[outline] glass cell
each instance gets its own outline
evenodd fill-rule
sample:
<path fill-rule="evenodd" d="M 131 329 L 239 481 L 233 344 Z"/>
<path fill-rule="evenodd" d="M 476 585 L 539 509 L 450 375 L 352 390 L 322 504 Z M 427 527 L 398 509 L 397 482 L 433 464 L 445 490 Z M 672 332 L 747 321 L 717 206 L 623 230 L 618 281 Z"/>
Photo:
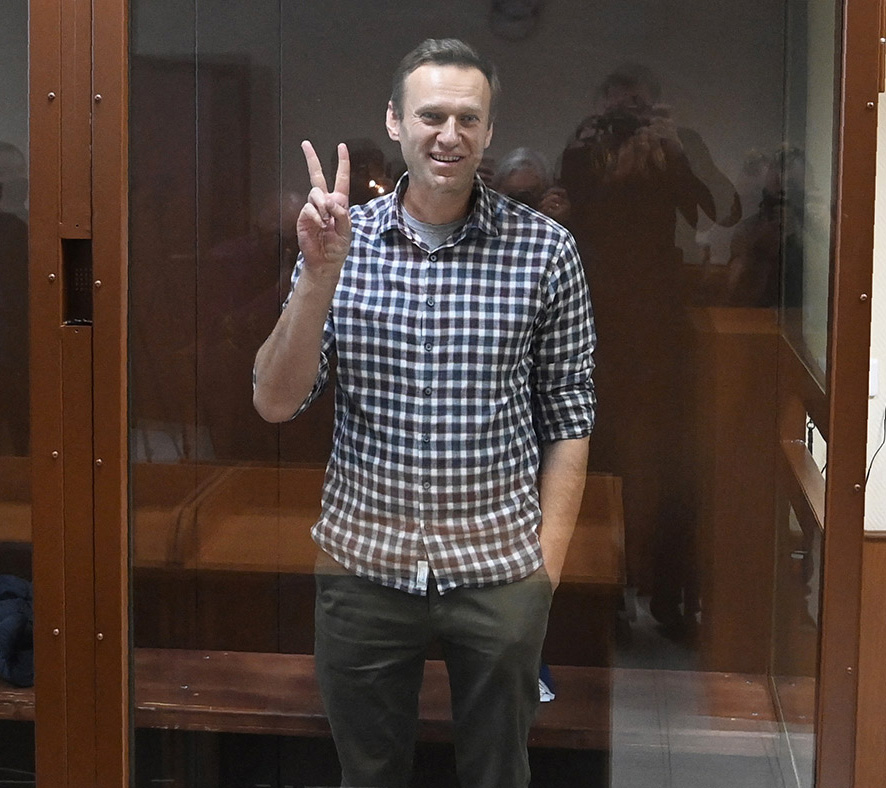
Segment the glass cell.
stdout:
<path fill-rule="evenodd" d="M 0 640 L 0 696 L 9 701 L 0 705 L 0 785 L 34 785 L 34 723 L 22 721 L 23 693 L 34 685 L 32 592 L 28 337 L 28 9 L 27 0 L 14 0 L 0 6 L 0 191 L 0 624 L 3 634 Z"/>
<path fill-rule="evenodd" d="M 175 5 L 137 0 L 132 4 L 130 325 L 133 588 L 135 662 L 136 784 L 164 780 L 183 785 L 334 785 L 341 779 L 314 673 L 315 585 L 335 573 L 310 537 L 320 512 L 330 452 L 348 419 L 335 420 L 337 373 L 334 355 L 328 388 L 304 413 L 278 426 L 261 420 L 252 405 L 252 360 L 279 317 L 300 249 L 295 223 L 312 190 L 300 142 L 311 140 L 329 184 L 337 168 L 337 143 L 348 144 L 350 204 L 389 198 L 409 165 L 418 179 L 424 151 L 390 135 L 392 76 L 402 57 L 424 38 L 458 35 L 495 61 L 503 88 L 478 174 L 487 186 L 538 212 L 533 221 L 565 227 L 574 238 L 593 305 L 598 341 L 594 374 L 598 411 L 578 521 L 547 622 L 541 679 L 555 697 L 542 703 L 529 742 L 534 786 L 781 786 L 799 749 L 814 753 L 814 740 L 789 736 L 780 645 L 784 587 L 778 444 L 779 344 L 785 336 L 823 369 L 831 218 L 809 207 L 828 203 L 833 137 L 798 143 L 795 130 L 833 129 L 835 93 L 818 90 L 828 76 L 805 62 L 807 38 L 826 34 L 826 8 L 800 23 L 794 3 L 652 3 L 448 3 L 445 14 L 420 2 L 230 3 L 200 0 Z M 446 304 L 446 284 L 456 267 L 447 254 L 461 242 L 445 236 L 394 283 L 388 301 L 358 291 L 351 307 L 371 315 L 366 341 L 397 329 L 414 341 L 414 359 L 380 371 L 391 390 L 429 370 L 413 397 L 425 419 L 407 444 L 417 457 L 444 427 L 447 412 L 423 410 L 446 381 L 429 359 L 448 347 L 423 331 Z M 412 785 L 453 786 L 456 779 L 443 644 L 428 648 Z M 363 443 L 356 469 L 375 491 L 385 434 L 394 432 L 399 411 Z M 472 353 L 491 345 L 517 310 L 501 307 L 501 325 L 443 337 Z M 815 160 L 816 191 L 803 180 L 803 227 L 793 223 L 796 147 Z M 434 460 L 413 495 L 434 508 Z M 452 410 L 484 406 L 468 384 Z M 387 307 L 413 298 L 423 319 Z M 467 295 L 458 310 L 481 312 L 488 305 Z M 446 570 L 428 560 L 435 583 Z"/>

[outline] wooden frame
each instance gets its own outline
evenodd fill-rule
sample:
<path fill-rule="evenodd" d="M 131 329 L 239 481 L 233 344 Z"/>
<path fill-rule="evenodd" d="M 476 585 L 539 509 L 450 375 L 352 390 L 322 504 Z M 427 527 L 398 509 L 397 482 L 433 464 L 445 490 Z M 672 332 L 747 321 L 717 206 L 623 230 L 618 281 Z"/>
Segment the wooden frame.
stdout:
<path fill-rule="evenodd" d="M 127 0 L 94 0 L 93 51 L 94 104 L 93 123 L 93 170 L 94 274 L 102 285 L 95 298 L 94 380 L 93 401 L 95 420 L 94 446 L 97 468 L 95 486 L 95 581 L 97 630 L 103 636 L 96 654 L 97 742 L 96 786 L 112 788 L 130 783 L 129 573 L 127 379 L 128 269 L 128 103 L 128 61 L 129 37 Z"/>
<path fill-rule="evenodd" d="M 825 493 L 826 528 L 824 554 L 818 715 L 817 784 L 823 788 L 841 788 L 853 785 L 856 732 L 857 684 L 866 447 L 868 349 L 870 341 L 870 299 L 872 272 L 874 204 L 874 167 L 876 147 L 878 68 L 879 44 L 875 33 L 879 28 L 879 4 L 860 0 L 845 0 L 843 23 L 843 68 L 841 98 L 840 137 L 837 173 L 837 212 L 828 371 L 829 420 L 828 467 Z"/>
<path fill-rule="evenodd" d="M 123 2 L 58 2 L 30 4 L 31 232 L 30 236 L 33 577 L 35 587 L 36 715 L 42 722 L 37 727 L 37 778 L 40 786 L 126 785 L 129 781 L 127 461 L 126 456 L 126 252 L 127 200 L 126 92 L 127 4 Z M 93 325 L 65 325 L 65 240 L 92 239 L 94 307 Z"/>

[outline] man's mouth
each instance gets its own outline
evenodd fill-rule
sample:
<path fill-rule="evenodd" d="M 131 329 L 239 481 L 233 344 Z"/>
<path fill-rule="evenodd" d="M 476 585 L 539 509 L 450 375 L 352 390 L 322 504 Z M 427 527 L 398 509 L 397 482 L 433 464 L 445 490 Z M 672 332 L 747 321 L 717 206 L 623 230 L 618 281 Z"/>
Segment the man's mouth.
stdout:
<path fill-rule="evenodd" d="M 433 160 L 443 163 L 452 163 L 460 161 L 464 157 L 458 156 L 446 155 L 442 154 L 432 153 L 430 155 Z"/>

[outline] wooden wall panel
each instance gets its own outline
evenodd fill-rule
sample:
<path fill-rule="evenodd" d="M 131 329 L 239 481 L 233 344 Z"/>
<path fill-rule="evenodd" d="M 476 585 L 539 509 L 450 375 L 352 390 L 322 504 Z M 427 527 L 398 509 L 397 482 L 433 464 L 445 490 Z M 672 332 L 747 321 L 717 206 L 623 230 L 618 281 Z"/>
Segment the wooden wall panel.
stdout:
<path fill-rule="evenodd" d="M 866 536 L 864 544 L 859 672 L 859 700 L 857 722 L 856 770 L 855 785 L 859 788 L 881 785 L 886 773 L 886 682 L 886 534 Z"/>

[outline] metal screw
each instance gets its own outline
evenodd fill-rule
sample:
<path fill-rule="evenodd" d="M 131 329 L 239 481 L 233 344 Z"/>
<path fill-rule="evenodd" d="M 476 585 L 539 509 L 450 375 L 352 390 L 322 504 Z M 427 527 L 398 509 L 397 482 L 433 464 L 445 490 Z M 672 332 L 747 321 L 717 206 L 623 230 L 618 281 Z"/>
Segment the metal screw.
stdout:
<path fill-rule="evenodd" d="M 102 641 L 104 637 L 103 633 L 100 632 L 96 634 L 97 640 Z"/>
<path fill-rule="evenodd" d="M 860 484 L 856 484 L 854 485 L 854 489 L 856 492 L 860 492 L 862 489 L 862 485 Z"/>
<path fill-rule="evenodd" d="M 60 631 L 58 628 L 54 628 L 52 631 L 53 636 L 58 636 L 60 635 Z"/>
<path fill-rule="evenodd" d="M 868 300 L 868 296 L 865 292 L 859 296 L 859 300 L 862 302 L 866 302 Z"/>
<path fill-rule="evenodd" d="M 102 284 L 101 280 L 96 280 L 94 283 L 94 285 L 96 289 L 101 288 Z"/>
<path fill-rule="evenodd" d="M 48 100 L 50 101 L 54 101 L 56 97 L 56 93 L 54 92 L 49 92 L 47 96 Z"/>
<path fill-rule="evenodd" d="M 47 278 L 49 282 L 53 282 L 56 280 L 56 276 L 54 273 L 50 273 Z"/>
<path fill-rule="evenodd" d="M 874 109 L 876 105 L 874 101 L 868 101 L 866 104 L 866 108 L 870 110 Z"/>
<path fill-rule="evenodd" d="M 57 451 L 52 451 L 51 453 L 51 457 L 54 459 L 58 459 L 59 455 L 59 452 Z"/>
<path fill-rule="evenodd" d="M 101 94 L 96 94 L 94 97 L 94 101 L 99 104 L 102 100 L 102 98 Z"/>
<path fill-rule="evenodd" d="M 851 675 L 853 672 L 853 668 L 850 666 L 849 665 L 846 669 L 846 673 Z"/>
<path fill-rule="evenodd" d="M 95 461 L 95 465 L 100 468 L 103 464 L 103 462 L 101 458 L 97 458 Z"/>

